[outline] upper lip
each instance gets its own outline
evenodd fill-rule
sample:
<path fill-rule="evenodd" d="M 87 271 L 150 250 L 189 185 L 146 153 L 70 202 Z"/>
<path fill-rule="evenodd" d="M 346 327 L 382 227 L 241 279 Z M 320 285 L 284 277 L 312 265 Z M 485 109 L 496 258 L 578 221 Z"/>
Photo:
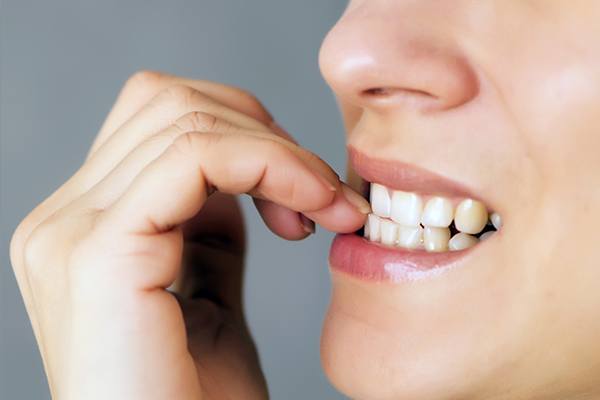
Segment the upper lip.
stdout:
<path fill-rule="evenodd" d="M 352 146 L 348 146 L 348 151 L 350 164 L 356 173 L 367 182 L 379 183 L 391 189 L 417 193 L 425 195 L 441 195 L 449 197 L 454 197 L 478 199 L 478 196 L 471 189 L 460 183 L 442 176 L 434 172 L 429 171 L 421 167 L 396 160 L 382 159 L 370 156 L 365 153 L 358 150 Z"/>

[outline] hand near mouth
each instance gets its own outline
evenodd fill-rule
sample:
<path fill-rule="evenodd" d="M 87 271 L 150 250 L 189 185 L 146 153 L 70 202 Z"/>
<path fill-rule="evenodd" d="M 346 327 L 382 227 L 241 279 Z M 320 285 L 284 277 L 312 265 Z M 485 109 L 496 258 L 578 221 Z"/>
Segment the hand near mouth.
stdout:
<path fill-rule="evenodd" d="M 258 209 L 268 227 L 283 238 L 302 239 L 314 229 L 312 220 L 336 232 L 352 232 L 362 226 L 369 209 L 367 201 L 344 184 L 324 161 L 291 141 L 253 97 L 232 87 L 201 81 L 191 81 L 155 73 L 142 73 L 133 77 L 126 85 L 99 134 L 87 160 L 76 174 L 40 205 L 19 225 L 11 244 L 11 258 L 42 355 L 53 397 L 63 399 L 221 399 L 226 398 L 263 399 L 268 395 L 254 346 L 244 319 L 241 295 L 244 245 L 243 220 L 234 195 L 247 193 L 254 197 Z"/>

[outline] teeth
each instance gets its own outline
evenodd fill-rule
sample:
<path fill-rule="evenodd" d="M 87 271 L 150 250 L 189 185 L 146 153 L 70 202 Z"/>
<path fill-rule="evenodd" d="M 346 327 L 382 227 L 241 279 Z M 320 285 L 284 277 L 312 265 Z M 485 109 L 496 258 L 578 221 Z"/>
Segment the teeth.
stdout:
<path fill-rule="evenodd" d="M 424 246 L 427 251 L 434 252 L 442 252 L 448 250 L 448 243 L 450 239 L 450 230 L 447 228 L 434 227 L 426 226 L 424 229 Z"/>
<path fill-rule="evenodd" d="M 390 220 L 384 219 L 381 222 L 381 243 L 387 245 L 395 245 L 398 235 L 398 225 Z"/>
<path fill-rule="evenodd" d="M 396 246 L 409 249 L 423 249 L 429 252 L 455 251 L 469 248 L 493 235 L 497 231 L 491 231 L 480 234 L 487 225 L 493 225 L 498 231 L 502 225 L 502 220 L 499 214 L 495 213 L 488 214 L 486 206 L 479 201 L 471 199 L 463 199 L 454 210 L 454 201 L 440 196 L 431 197 L 426 201 L 418 194 L 396 190 L 391 190 L 380 184 L 372 183 L 370 194 L 372 213 L 368 215 L 364 230 L 364 237 L 373 242 L 379 242 L 388 246 Z M 451 238 L 450 226 L 454 220 L 454 227 L 458 232 Z"/>
<path fill-rule="evenodd" d="M 381 217 L 390 217 L 391 200 L 388 190 L 385 186 L 378 184 L 372 182 L 370 192 L 370 200 L 373 213 Z"/>
<path fill-rule="evenodd" d="M 415 194 L 401 191 L 394 191 L 391 200 L 391 208 L 390 215 L 392 220 L 404 226 L 416 227 L 419 225 L 423 208 L 423 202 L 420 196 Z"/>
<path fill-rule="evenodd" d="M 473 246 L 479 242 L 479 239 L 475 237 L 465 233 L 458 233 L 451 238 L 448 244 L 448 248 L 453 251 L 465 249 Z"/>
<path fill-rule="evenodd" d="M 479 238 L 480 241 L 486 240 L 487 239 L 495 234 L 495 231 L 490 231 L 483 233 Z"/>
<path fill-rule="evenodd" d="M 368 227 L 368 236 L 370 241 L 378 242 L 380 239 L 380 231 L 381 219 L 377 216 L 373 214 L 369 214 L 368 217 L 367 223 Z"/>
<path fill-rule="evenodd" d="M 415 227 L 399 226 L 397 244 L 398 246 L 410 249 L 416 249 L 422 247 L 423 235 L 423 228 L 419 226 Z"/>
<path fill-rule="evenodd" d="M 502 220 L 500 215 L 496 213 L 492 213 L 490 216 L 490 220 L 492 223 L 492 224 L 496 230 L 500 230 L 502 226 Z"/>
<path fill-rule="evenodd" d="M 432 197 L 426 204 L 422 216 L 421 221 L 424 226 L 431 227 L 445 228 L 451 224 L 453 217 L 453 208 L 452 204 L 449 200 L 442 197 Z"/>
<path fill-rule="evenodd" d="M 462 232 L 470 234 L 477 234 L 482 231 L 486 224 L 488 219 L 488 213 L 486 207 L 481 202 L 470 199 L 465 199 L 457 207 L 455 212 L 454 221 L 456 229 Z"/>

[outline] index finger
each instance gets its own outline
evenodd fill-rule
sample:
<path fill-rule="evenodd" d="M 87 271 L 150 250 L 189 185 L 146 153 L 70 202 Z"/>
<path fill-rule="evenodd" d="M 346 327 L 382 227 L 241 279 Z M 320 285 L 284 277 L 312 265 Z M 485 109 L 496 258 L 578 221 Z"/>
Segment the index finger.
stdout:
<path fill-rule="evenodd" d="M 246 114 L 268 126 L 272 124 L 273 118 L 264 106 L 251 94 L 243 89 L 210 81 L 189 79 L 155 71 L 140 71 L 131 76 L 125 84 L 108 116 L 100 130 L 90 150 L 90 155 L 98 148 L 122 125 L 127 121 L 141 108 L 162 91 L 174 85 L 183 85 L 188 86 L 201 92 L 236 111 Z"/>

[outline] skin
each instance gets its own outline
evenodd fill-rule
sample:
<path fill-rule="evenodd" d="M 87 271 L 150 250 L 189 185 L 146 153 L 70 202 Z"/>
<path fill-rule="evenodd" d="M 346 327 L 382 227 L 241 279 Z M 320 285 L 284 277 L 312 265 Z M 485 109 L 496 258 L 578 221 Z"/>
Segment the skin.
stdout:
<path fill-rule="evenodd" d="M 372 284 L 333 272 L 332 298 L 322 337 L 322 361 L 328 377 L 339 390 L 354 399 L 591 399 L 600 397 L 600 306 L 597 237 L 600 197 L 600 112 L 600 41 L 600 4 L 594 0 L 498 0 L 414 1 L 354 0 L 323 43 L 320 61 L 323 74 L 338 97 L 347 129 L 347 143 L 372 156 L 412 163 L 466 184 L 505 219 L 503 231 L 467 256 L 460 267 L 437 279 L 410 284 Z M 299 212 L 334 232 L 350 232 L 363 225 L 368 206 L 319 158 L 294 144 L 254 97 L 233 87 L 142 71 L 129 79 L 80 170 L 30 214 L 16 230 L 11 245 L 11 259 L 38 342 L 54 398 L 266 399 L 266 387 L 242 311 L 241 294 L 244 244 L 243 225 L 233 194 L 250 193 L 269 228 L 285 239 L 303 239 L 314 228 Z M 357 186 L 361 180 L 350 170 L 349 182 Z"/>
<path fill-rule="evenodd" d="M 600 42 L 590 39 L 600 37 L 600 4 L 596 1 L 401 1 L 355 0 L 324 41 L 320 60 L 323 74 L 339 98 L 347 129 L 347 143 L 372 156 L 412 163 L 464 183 L 504 217 L 503 233 L 470 254 L 461 267 L 438 279 L 410 285 L 373 285 L 334 273 L 332 300 L 322 336 L 322 359 L 327 374 L 336 387 L 354 399 L 588 399 L 600 397 L 600 296 L 597 289 L 600 276 L 597 248 L 600 193 Z M 368 96 L 364 90 L 385 88 L 384 95 Z"/>
<path fill-rule="evenodd" d="M 12 263 L 41 352 L 53 399 L 265 399 L 268 392 L 244 318 L 241 297 L 244 244 L 243 221 L 233 194 L 248 193 L 256 199 L 256 204 L 267 225 L 277 234 L 290 240 L 305 238 L 315 226 L 306 218 L 303 225 L 300 213 L 333 231 L 351 232 L 363 224 L 369 204 L 339 180 L 336 174 L 319 158 L 293 143 L 254 97 L 238 89 L 204 81 L 193 81 L 152 72 L 139 72 L 128 81 L 92 147 L 86 161 L 73 177 L 29 214 L 18 227 L 11 242 Z"/>

